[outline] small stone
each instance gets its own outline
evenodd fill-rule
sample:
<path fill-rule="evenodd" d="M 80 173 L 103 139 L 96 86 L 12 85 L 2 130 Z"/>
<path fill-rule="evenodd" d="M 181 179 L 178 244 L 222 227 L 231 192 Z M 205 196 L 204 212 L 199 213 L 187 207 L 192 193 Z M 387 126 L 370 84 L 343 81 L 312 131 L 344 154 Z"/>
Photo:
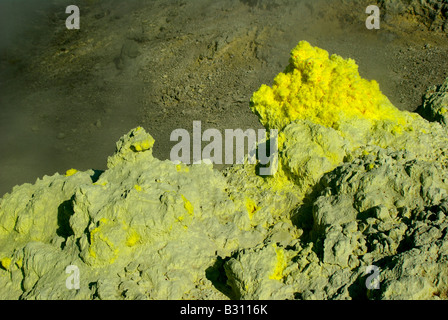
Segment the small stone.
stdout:
<path fill-rule="evenodd" d="M 380 220 L 386 220 L 390 218 L 389 211 L 385 206 L 381 205 L 376 207 L 375 206 L 374 211 L 375 217 Z"/>
<path fill-rule="evenodd" d="M 139 56 L 140 54 L 139 48 L 138 44 L 134 41 L 130 40 L 128 40 L 123 44 L 121 52 L 121 57 L 126 56 L 130 58 L 135 58 Z"/>
<path fill-rule="evenodd" d="M 133 261 L 129 263 L 125 268 L 125 270 L 127 273 L 131 273 L 137 270 L 139 265 L 137 262 Z"/>

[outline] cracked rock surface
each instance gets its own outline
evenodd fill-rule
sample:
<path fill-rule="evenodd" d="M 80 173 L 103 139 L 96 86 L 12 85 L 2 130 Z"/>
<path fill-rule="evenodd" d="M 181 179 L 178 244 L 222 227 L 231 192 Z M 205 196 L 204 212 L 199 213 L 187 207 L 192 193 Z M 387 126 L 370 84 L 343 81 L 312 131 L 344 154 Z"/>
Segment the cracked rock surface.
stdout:
<path fill-rule="evenodd" d="M 265 127 L 279 129 L 278 172 L 272 176 L 260 176 L 256 165 L 245 163 L 219 172 L 206 162 L 189 166 L 153 157 L 154 138 L 141 127 L 131 130 L 116 143 L 116 152 L 107 160 L 107 171 L 67 171 L 65 175 L 46 176 L 35 183 L 17 186 L 0 200 L 0 298 L 5 299 L 397 299 L 448 299 L 448 154 L 447 129 L 443 117 L 426 120 L 418 114 L 396 109 L 381 92 L 376 82 L 361 79 L 355 61 L 332 55 L 303 41 L 291 52 L 290 65 L 277 76 L 272 87 L 263 86 L 252 96 L 251 107 Z M 67 266 L 74 266 L 79 272 L 79 289 L 69 288 Z M 371 265 L 378 269 L 379 289 L 366 285 Z M 437 88 L 437 95 L 446 95 L 446 85 Z"/>

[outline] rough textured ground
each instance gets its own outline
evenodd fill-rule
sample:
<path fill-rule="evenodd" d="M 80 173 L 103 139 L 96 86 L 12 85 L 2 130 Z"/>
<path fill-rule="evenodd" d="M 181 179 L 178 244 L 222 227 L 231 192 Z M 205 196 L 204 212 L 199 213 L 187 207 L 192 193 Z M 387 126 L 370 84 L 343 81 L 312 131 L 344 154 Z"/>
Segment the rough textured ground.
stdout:
<path fill-rule="evenodd" d="M 378 1 L 382 9 L 382 29 L 373 31 L 364 28 L 366 1 L 144 1 L 80 1 L 82 23 L 80 31 L 66 31 L 63 1 L 54 1 L 20 10 L 20 20 L 3 28 L 1 52 L 1 187 L 5 194 L 0 200 L 0 296 L 11 299 L 448 299 L 448 220 L 447 63 L 446 1 Z M 193 120 L 200 120 L 205 128 L 274 128 L 279 130 L 279 169 L 274 177 L 261 177 L 254 165 L 238 165 L 219 171 L 206 164 L 187 166 L 165 161 L 174 143 L 168 140 L 173 128 L 191 129 Z M 66 266 L 77 265 L 81 276 L 80 290 L 68 290 Z M 366 269 L 373 264 L 381 270 L 379 290 L 366 287 Z M 31 27 L 19 32 L 22 21 L 33 21 Z M 332 57 L 313 45 L 340 55 Z"/>
<path fill-rule="evenodd" d="M 402 110 L 415 110 L 421 103 L 421 96 L 428 86 L 440 84 L 448 74 L 444 66 L 448 60 L 447 37 L 439 22 L 429 25 L 425 11 L 414 12 L 406 6 L 395 7 L 385 0 L 383 4 L 381 31 L 365 29 L 366 1 L 290 1 L 286 0 L 264 1 L 159 0 L 145 1 L 70 1 L 81 8 L 81 28 L 78 32 L 65 29 L 65 1 L 46 1 L 20 6 L 2 4 L 2 43 L 0 56 L 1 80 L 0 149 L 0 194 L 10 192 L 13 186 L 56 172 L 62 172 L 76 165 L 80 169 L 105 169 L 105 158 L 113 152 L 113 144 L 122 134 L 139 125 L 148 130 L 157 140 L 153 151 L 160 159 L 166 159 L 173 144 L 169 140 L 170 131 L 177 128 L 191 129 L 193 120 L 201 120 L 204 128 L 260 128 L 258 121 L 248 108 L 250 96 L 263 83 L 270 84 L 274 76 L 284 68 L 290 50 L 302 39 L 322 48 L 356 60 L 364 77 L 378 80 L 382 91 Z"/>
<path fill-rule="evenodd" d="M 291 53 L 289 65 L 274 80 L 272 86 L 262 85 L 251 98 L 251 108 L 265 127 L 278 130 L 278 151 L 272 155 L 278 170 L 267 176 L 260 176 L 261 164 L 237 164 L 221 172 L 205 162 L 188 166 L 158 159 L 153 156 L 154 138 L 141 127 L 134 128 L 116 143 L 116 152 L 107 159 L 107 170 L 103 172 L 68 170 L 64 176 L 57 173 L 30 184 L 19 186 L 0 200 L 0 295 L 5 299 L 447 299 L 448 285 L 448 134 L 444 116 L 447 112 L 448 77 L 441 86 L 428 88 L 420 114 L 396 109 L 382 93 L 376 81 L 363 80 L 354 61 L 340 57 L 301 41 Z M 67 267 L 79 270 L 78 288 L 69 287 L 75 283 L 66 274 Z M 372 266 L 377 267 L 377 288 L 367 277 Z M 275 144 L 276 135 L 270 135 L 264 144 Z"/>

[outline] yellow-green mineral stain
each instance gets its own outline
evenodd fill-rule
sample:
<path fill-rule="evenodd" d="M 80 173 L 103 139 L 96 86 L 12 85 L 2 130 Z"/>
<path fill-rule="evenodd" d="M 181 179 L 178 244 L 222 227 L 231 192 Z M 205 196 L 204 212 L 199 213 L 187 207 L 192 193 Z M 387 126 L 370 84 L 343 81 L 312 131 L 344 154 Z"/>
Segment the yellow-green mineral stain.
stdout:
<path fill-rule="evenodd" d="M 8 257 L 3 257 L 5 258 L 0 259 L 0 264 L 5 270 L 9 270 L 10 268 L 10 264 L 11 266 L 12 259 Z"/>
<path fill-rule="evenodd" d="M 66 171 L 65 176 L 68 177 L 69 177 L 77 173 L 79 171 L 75 169 L 70 169 Z"/>
<path fill-rule="evenodd" d="M 97 251 L 98 247 L 97 243 L 98 244 L 102 242 L 106 244 L 113 255 L 108 262 L 113 263 L 118 256 L 119 249 L 115 247 L 111 240 L 104 234 L 103 230 L 110 222 L 107 218 L 103 218 L 99 220 L 99 226 L 90 231 L 90 245 L 89 250 L 90 256 L 97 259 L 100 252 Z"/>
<path fill-rule="evenodd" d="M 252 219 L 255 213 L 255 212 L 259 210 L 259 208 L 256 204 L 254 200 L 247 197 L 245 203 L 248 214 L 250 219 Z"/>
<path fill-rule="evenodd" d="M 188 199 L 187 200 L 183 194 L 182 197 L 182 198 L 184 202 L 184 207 L 190 215 L 193 215 L 194 213 L 194 207 Z"/>
<path fill-rule="evenodd" d="M 131 230 L 128 235 L 128 236 L 126 240 L 126 244 L 128 247 L 132 247 L 139 243 L 141 239 L 140 235 L 135 230 Z"/>
<path fill-rule="evenodd" d="M 284 277 L 283 273 L 287 265 L 287 263 L 283 249 L 276 246 L 276 244 L 273 244 L 274 249 L 276 253 L 276 264 L 273 272 L 269 277 L 269 279 L 276 280 L 280 280 Z"/>

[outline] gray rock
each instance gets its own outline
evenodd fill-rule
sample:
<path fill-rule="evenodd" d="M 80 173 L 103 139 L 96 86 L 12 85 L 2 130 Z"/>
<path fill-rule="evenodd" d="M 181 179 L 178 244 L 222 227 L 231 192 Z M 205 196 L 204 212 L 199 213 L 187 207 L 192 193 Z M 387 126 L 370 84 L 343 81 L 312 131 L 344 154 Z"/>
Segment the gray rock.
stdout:
<path fill-rule="evenodd" d="M 448 78 L 440 85 L 436 86 L 432 86 L 428 88 L 423 98 L 423 103 L 418 111 L 423 117 L 430 121 L 435 121 L 439 122 L 443 125 L 448 126 Z"/>

